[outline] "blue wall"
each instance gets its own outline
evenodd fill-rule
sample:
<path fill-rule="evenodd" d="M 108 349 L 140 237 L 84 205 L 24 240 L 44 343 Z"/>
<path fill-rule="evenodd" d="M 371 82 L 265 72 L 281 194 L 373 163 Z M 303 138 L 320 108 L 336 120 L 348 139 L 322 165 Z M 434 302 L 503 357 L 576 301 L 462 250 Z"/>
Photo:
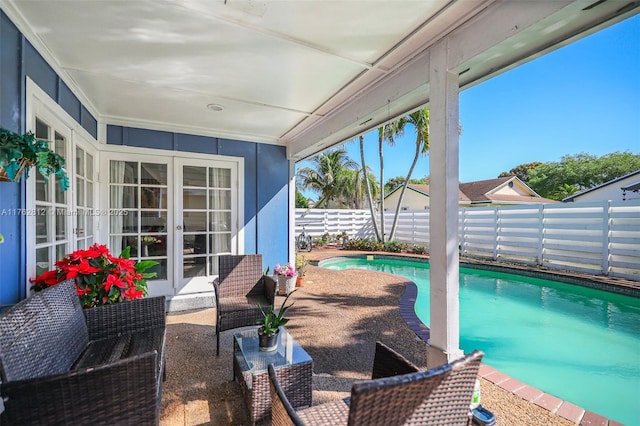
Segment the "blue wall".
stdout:
<path fill-rule="evenodd" d="M 262 253 L 265 268 L 288 260 L 288 163 L 284 147 L 208 137 L 107 125 L 107 143 L 170 150 L 243 157 L 245 166 L 245 190 L 243 195 L 245 204 L 245 253 Z M 26 76 L 30 78 L 97 140 L 98 122 L 4 13 L 0 10 L 0 126 L 15 132 L 24 133 L 25 126 Z M 25 207 L 25 183 L 23 178 L 19 183 L 0 182 L 0 232 L 5 236 L 5 243 L 0 245 L 0 305 L 11 304 L 25 297 L 26 270 L 25 217 L 14 211 Z"/>

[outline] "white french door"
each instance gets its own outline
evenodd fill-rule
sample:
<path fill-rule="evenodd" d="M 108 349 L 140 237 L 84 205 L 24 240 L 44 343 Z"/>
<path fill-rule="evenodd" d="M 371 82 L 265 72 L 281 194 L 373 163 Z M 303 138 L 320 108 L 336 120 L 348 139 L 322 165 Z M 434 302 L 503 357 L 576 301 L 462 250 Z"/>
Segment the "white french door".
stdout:
<path fill-rule="evenodd" d="M 108 175 L 101 205 L 108 206 L 99 220 L 108 222 L 103 225 L 108 231 L 108 245 L 114 255 L 118 255 L 129 246 L 131 259 L 139 260 L 154 260 L 159 264 L 146 272 L 155 272 L 156 276 L 148 281 L 148 292 L 150 296 L 173 295 L 173 287 L 171 283 L 173 247 L 172 228 L 172 212 L 169 208 L 173 201 L 169 179 L 171 168 L 170 159 L 155 156 L 130 154 L 125 156 L 119 155 L 105 155 L 101 165 L 101 170 L 106 170 Z"/>
<path fill-rule="evenodd" d="M 240 215 L 238 187 L 239 164 L 233 161 L 198 160 L 182 158 L 175 158 L 175 191 L 176 195 L 174 213 L 176 220 L 175 232 L 176 244 L 176 294 L 187 294 L 213 291 L 212 281 L 218 274 L 218 255 L 238 253 L 239 243 L 239 219 Z"/>

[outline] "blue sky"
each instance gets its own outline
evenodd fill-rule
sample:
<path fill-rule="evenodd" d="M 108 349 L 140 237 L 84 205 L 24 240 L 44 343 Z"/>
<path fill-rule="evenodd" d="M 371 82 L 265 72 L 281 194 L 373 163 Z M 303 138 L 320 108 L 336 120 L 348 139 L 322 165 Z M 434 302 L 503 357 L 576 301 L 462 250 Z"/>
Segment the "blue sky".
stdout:
<path fill-rule="evenodd" d="M 562 156 L 583 153 L 599 156 L 616 151 L 640 154 L 640 14 L 461 92 L 460 97 L 460 120 L 462 127 L 460 138 L 460 181 L 465 182 L 495 178 L 502 172 L 524 163 L 560 161 Z M 393 148 L 385 144 L 385 180 L 397 176 L 406 176 L 413 154 L 414 133 L 412 127 L 407 127 L 404 137 L 398 140 Z M 377 131 L 365 135 L 365 161 L 377 175 Z M 423 177 L 429 174 L 429 160 L 425 155 L 419 161 L 411 178 Z M 355 142 L 345 146 L 351 158 L 360 163 L 359 145 Z M 309 164 L 301 161 L 297 167 Z"/>

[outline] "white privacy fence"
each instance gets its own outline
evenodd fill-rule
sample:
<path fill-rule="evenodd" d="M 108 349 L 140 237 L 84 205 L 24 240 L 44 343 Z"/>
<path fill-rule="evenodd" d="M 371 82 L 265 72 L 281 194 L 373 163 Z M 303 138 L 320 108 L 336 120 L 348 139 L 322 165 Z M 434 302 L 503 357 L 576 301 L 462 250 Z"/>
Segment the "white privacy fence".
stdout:
<path fill-rule="evenodd" d="M 609 275 L 640 281 L 640 201 L 633 200 L 624 202 L 576 203 L 544 205 L 540 204 L 459 209 L 459 239 L 461 255 L 542 266 L 555 269 Z M 296 209 L 296 233 L 301 232 L 303 223 L 307 232 L 316 237 L 325 234 L 335 235 L 345 231 L 352 238 L 374 238 L 369 210 L 330 210 Z M 405 211 L 400 213 L 395 240 L 425 246 L 429 246 L 429 210 Z M 385 216 L 385 230 L 389 233 L 393 220 L 393 213 L 387 212 Z"/>

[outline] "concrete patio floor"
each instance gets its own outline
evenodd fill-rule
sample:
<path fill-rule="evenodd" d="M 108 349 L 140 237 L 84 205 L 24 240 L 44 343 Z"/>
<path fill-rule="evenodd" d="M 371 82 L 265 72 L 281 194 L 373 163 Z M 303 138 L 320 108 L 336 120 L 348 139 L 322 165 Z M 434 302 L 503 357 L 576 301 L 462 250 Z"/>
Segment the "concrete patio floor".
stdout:
<path fill-rule="evenodd" d="M 313 405 L 333 399 L 347 397 L 353 379 L 368 378 L 373 360 L 373 350 L 376 340 L 382 341 L 422 367 L 426 366 L 425 344 L 409 327 L 400 314 L 399 305 L 405 289 L 404 280 L 388 274 L 359 270 L 335 271 L 309 266 L 307 276 L 307 285 L 298 289 L 291 298 L 296 302 L 290 310 L 288 330 L 313 358 Z M 247 410 L 238 384 L 232 381 L 232 330 L 222 333 L 220 357 L 215 356 L 215 308 L 169 314 L 167 332 L 167 380 L 164 384 L 161 422 L 162 426 L 185 425 L 249 425 Z M 544 398 L 533 403 L 525 394 L 519 395 L 498 383 L 515 384 L 484 364 L 480 374 L 488 378 L 481 379 L 483 405 L 496 414 L 499 425 L 543 425 L 608 424 L 606 419 L 591 417 L 578 407 L 572 411 L 570 405 L 566 405 L 562 416 L 556 413 L 561 404 L 551 398 L 544 402 Z M 339 251 L 315 250 L 309 256 L 312 260 L 345 253 Z M 280 306 L 282 298 L 278 297 L 275 305 Z"/>

